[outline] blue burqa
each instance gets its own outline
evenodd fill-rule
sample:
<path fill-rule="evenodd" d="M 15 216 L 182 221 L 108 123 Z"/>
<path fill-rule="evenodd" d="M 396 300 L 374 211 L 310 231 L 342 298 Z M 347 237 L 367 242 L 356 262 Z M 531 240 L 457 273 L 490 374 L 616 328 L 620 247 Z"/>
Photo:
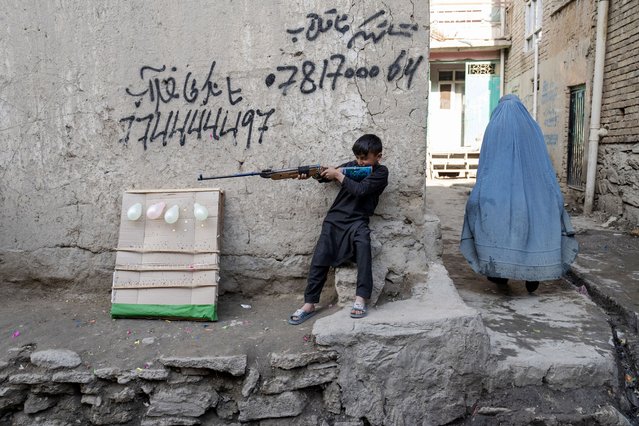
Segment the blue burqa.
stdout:
<path fill-rule="evenodd" d="M 566 271 L 576 256 L 578 249 L 570 219 L 564 208 L 563 198 L 548 154 L 540 127 L 533 119 L 519 99 L 513 95 L 505 95 L 493 112 L 485 132 L 481 150 L 476 182 L 467 202 L 460 246 L 461 251 L 475 272 L 486 276 L 531 281 L 537 281 L 557 279 Z"/>

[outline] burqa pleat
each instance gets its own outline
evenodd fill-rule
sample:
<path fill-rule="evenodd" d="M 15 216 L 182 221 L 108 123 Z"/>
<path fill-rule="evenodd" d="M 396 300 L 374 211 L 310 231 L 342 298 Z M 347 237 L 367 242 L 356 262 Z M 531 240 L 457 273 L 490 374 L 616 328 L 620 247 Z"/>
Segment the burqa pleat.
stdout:
<path fill-rule="evenodd" d="M 564 208 L 563 198 L 545 144 L 541 130 L 516 95 L 506 95 L 500 101 L 493 113 L 485 132 L 480 155 L 476 183 L 467 201 L 460 246 L 461 251 L 475 272 L 486 276 L 531 281 L 537 281 L 557 279 L 565 272 L 577 255 L 578 246 L 569 217 Z"/>

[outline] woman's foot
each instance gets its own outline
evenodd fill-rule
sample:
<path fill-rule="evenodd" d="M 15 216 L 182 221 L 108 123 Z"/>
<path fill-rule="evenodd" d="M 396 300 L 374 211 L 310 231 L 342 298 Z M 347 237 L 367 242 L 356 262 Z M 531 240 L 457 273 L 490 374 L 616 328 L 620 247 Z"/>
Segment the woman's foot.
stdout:
<path fill-rule="evenodd" d="M 505 285 L 508 283 L 508 279 L 506 278 L 492 277 L 488 276 L 487 279 L 492 282 L 498 285 Z"/>
<path fill-rule="evenodd" d="M 532 293 L 539 288 L 539 281 L 526 281 L 525 283 L 527 291 L 530 293 Z"/>

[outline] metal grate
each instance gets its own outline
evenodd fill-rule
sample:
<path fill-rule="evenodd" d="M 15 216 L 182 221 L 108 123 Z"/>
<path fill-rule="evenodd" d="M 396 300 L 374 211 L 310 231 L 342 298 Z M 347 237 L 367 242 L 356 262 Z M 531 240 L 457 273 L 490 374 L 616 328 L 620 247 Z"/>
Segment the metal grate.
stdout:
<path fill-rule="evenodd" d="M 585 189 L 584 170 L 585 138 L 584 118 L 585 92 L 585 84 L 571 88 L 570 97 L 569 129 L 568 136 L 568 152 L 567 173 L 568 185 L 581 190 Z"/>

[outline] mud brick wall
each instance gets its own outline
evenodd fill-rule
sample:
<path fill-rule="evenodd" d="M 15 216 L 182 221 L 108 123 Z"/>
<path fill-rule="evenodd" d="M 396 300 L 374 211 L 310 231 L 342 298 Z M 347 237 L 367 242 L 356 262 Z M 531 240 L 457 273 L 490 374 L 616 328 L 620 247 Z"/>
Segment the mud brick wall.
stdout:
<path fill-rule="evenodd" d="M 631 226 L 639 227 L 639 98 L 635 95 L 639 90 L 639 55 L 639 3 L 631 1 L 612 1 L 609 7 L 608 34 L 606 52 L 601 124 L 608 129 L 608 134 L 602 138 L 599 153 L 597 179 L 597 209 L 618 217 Z"/>
<path fill-rule="evenodd" d="M 339 188 L 310 181 L 272 181 L 256 177 L 200 183 L 195 178 L 200 174 L 227 174 L 319 163 L 333 165 L 351 159 L 353 140 L 365 133 L 377 133 L 385 143 L 384 155 L 392 177 L 371 226 L 383 248 L 379 258 L 388 270 L 388 280 L 403 286 L 425 269 L 424 258 L 434 239 L 436 225 L 424 218 L 424 179 L 428 52 L 428 3 L 405 0 L 308 2 L 239 0 L 176 2 L 165 0 L 147 3 L 87 1 L 49 2 L 5 1 L 0 24 L 0 202 L 0 277 L 15 282 L 39 281 L 52 286 L 81 283 L 84 288 L 109 288 L 113 271 L 121 200 L 124 190 L 220 187 L 226 195 L 221 264 L 221 290 L 251 293 L 300 291 L 323 217 Z"/>

